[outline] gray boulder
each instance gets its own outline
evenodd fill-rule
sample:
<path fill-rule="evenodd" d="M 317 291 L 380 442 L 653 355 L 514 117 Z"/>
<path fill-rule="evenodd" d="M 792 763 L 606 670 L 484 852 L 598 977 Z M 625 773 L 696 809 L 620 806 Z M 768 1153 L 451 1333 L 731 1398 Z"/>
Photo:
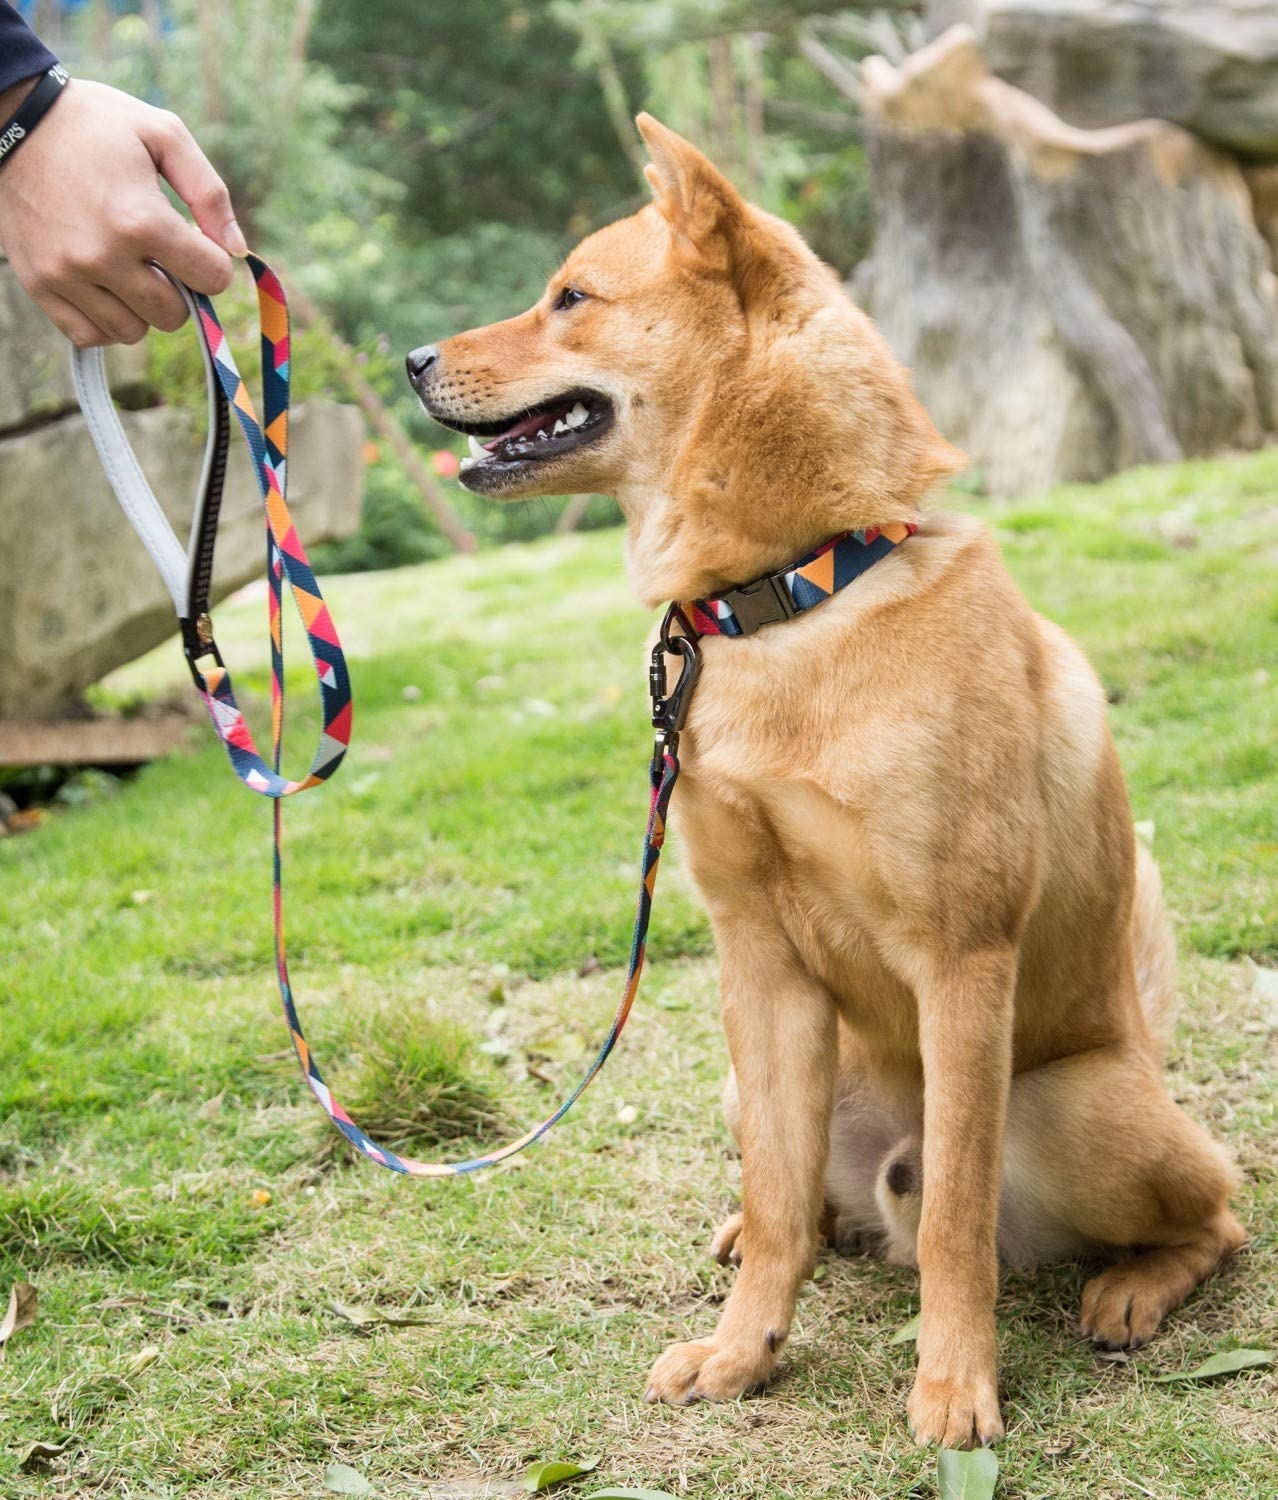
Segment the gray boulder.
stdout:
<path fill-rule="evenodd" d="M 22 289 L 10 264 L 0 259 L 0 435 L 76 410 L 66 343 Z M 129 407 L 147 402 L 147 354 L 144 344 L 133 346 L 119 346 L 108 351 L 108 366 L 113 393 L 119 403 Z"/>
<path fill-rule="evenodd" d="M 151 560 L 123 516 L 103 476 L 83 419 L 76 414 L 0 440 L 0 711 L 0 720 L 49 718 L 68 706 L 87 685 L 174 634 L 172 605 Z M 350 535 L 358 526 L 362 488 L 364 421 L 356 408 L 317 398 L 296 408 L 290 422 L 289 504 L 306 544 Z M 186 539 L 204 443 L 190 414 L 170 407 L 123 413 L 124 424 L 150 482 L 181 539 Z M 219 532 L 214 601 L 265 572 L 264 519 L 252 468 L 235 431 Z"/>

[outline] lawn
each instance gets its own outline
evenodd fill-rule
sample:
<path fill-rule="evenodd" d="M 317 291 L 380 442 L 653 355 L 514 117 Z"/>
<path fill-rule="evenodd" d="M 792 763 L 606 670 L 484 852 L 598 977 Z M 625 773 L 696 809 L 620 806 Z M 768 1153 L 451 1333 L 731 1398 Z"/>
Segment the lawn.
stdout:
<path fill-rule="evenodd" d="M 592 1456 L 598 1480 L 702 1497 L 934 1496 L 936 1455 L 914 1449 L 903 1421 L 914 1351 L 889 1339 L 918 1307 L 912 1272 L 825 1254 L 770 1392 L 726 1407 L 658 1408 L 641 1402 L 647 1367 L 670 1339 L 709 1332 L 732 1276 L 705 1254 L 711 1228 L 734 1204 L 740 1178 L 716 1110 L 724 1060 L 708 931 L 681 871 L 677 829 L 658 894 L 647 978 L 625 1038 L 599 1081 L 547 1143 L 502 1169 L 467 1180 L 416 1183 L 345 1161 L 295 1073 L 273 991 L 269 920 L 269 807 L 239 787 L 208 735 L 125 784 L 90 781 L 35 832 L 0 841 L 0 1297 L 17 1278 L 37 1283 L 41 1310 L 0 1363 L 0 1492 L 5 1496 L 318 1497 L 329 1463 L 359 1468 L 387 1498 L 506 1494 L 534 1459 Z M 354 747 L 338 779 L 286 807 L 288 923 L 298 1007 L 336 1094 L 390 1130 L 422 1130 L 419 1096 L 446 1154 L 542 1117 L 606 1030 L 624 968 L 645 802 L 644 614 L 628 599 L 617 532 L 549 541 L 397 572 L 333 579 L 326 591 L 353 661 Z M 1032 601 L 1081 640 L 1104 679 L 1137 815 L 1160 860 L 1181 943 L 1183 1008 L 1171 1062 L 1175 1094 L 1235 1150 L 1252 1244 L 1132 1358 L 1098 1357 L 1076 1330 L 1082 1267 L 1005 1277 L 999 1311 L 1005 1417 L 1001 1496 L 1259 1499 L 1278 1490 L 1278 1378 L 1262 1369 L 1213 1384 L 1162 1386 L 1152 1378 L 1234 1345 L 1278 1349 L 1274 1060 L 1278 1020 L 1278 451 L 1138 473 L 987 510 Z M 221 609 L 218 635 L 260 714 L 266 684 L 260 597 Z M 173 646 L 112 681 L 116 698 L 182 682 Z M 309 756 L 311 668 L 297 654 L 296 763 Z M 21 1455 L 36 1440 L 68 1444 L 42 1473 L 20 1472 Z"/>

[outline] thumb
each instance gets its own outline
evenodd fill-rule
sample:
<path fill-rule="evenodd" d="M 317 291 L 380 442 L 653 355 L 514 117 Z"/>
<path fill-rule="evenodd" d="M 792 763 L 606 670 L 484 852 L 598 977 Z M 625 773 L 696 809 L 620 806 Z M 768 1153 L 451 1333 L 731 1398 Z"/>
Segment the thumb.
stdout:
<path fill-rule="evenodd" d="M 243 258 L 248 252 L 248 245 L 235 217 L 228 189 L 179 117 L 166 111 L 153 110 L 140 132 L 158 170 L 188 207 L 201 232 L 231 255 Z"/>

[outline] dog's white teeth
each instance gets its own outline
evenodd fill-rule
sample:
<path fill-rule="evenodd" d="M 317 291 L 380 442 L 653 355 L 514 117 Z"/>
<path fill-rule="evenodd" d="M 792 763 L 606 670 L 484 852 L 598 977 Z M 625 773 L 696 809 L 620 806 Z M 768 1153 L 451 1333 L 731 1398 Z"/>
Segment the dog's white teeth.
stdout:
<path fill-rule="evenodd" d="M 488 451 L 472 434 L 468 438 L 469 449 L 471 457 L 476 460 L 481 460 L 489 456 Z"/>
<path fill-rule="evenodd" d="M 588 412 L 586 407 L 579 401 L 569 412 L 565 419 L 568 427 L 573 428 L 578 427 L 587 420 Z"/>
<path fill-rule="evenodd" d="M 552 432 L 553 436 L 569 430 L 567 425 L 561 418 L 555 422 Z"/>
<path fill-rule="evenodd" d="M 538 432 L 537 436 L 539 440 L 545 440 L 549 437 L 549 433 L 543 428 Z"/>

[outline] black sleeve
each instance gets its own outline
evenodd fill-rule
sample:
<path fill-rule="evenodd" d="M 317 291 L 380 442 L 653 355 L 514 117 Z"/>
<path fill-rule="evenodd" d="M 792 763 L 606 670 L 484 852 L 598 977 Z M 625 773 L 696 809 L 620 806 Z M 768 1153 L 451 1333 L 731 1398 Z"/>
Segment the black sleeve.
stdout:
<path fill-rule="evenodd" d="M 40 41 L 10 4 L 0 0 L 0 90 L 44 72 L 55 64 L 57 59 Z"/>

